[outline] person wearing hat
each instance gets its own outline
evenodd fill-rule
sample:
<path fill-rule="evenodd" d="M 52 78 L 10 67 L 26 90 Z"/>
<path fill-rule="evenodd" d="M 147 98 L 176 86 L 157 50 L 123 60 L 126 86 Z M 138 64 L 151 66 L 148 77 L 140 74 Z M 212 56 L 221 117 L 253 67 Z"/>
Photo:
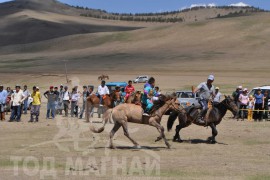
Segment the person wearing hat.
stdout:
<path fill-rule="evenodd" d="M 23 92 L 25 97 L 26 97 L 23 103 L 23 113 L 26 114 L 27 114 L 28 104 L 28 99 L 31 95 L 29 91 L 27 89 L 27 85 L 24 85 L 24 89 Z"/>
<path fill-rule="evenodd" d="M 0 120 L 3 121 L 5 120 L 5 107 L 7 99 L 8 93 L 6 90 L 5 91 L 3 85 L 0 85 Z"/>
<path fill-rule="evenodd" d="M 98 86 L 98 93 L 100 100 L 100 106 L 104 106 L 101 104 L 103 103 L 103 99 L 105 95 L 109 95 L 110 93 L 108 87 L 104 84 L 106 83 L 103 79 L 101 82 L 101 85 Z"/>
<path fill-rule="evenodd" d="M 213 104 L 216 105 L 220 103 L 221 101 L 221 97 L 222 95 L 219 90 L 221 88 L 217 87 L 215 89 L 215 96 L 213 100 Z"/>
<path fill-rule="evenodd" d="M 22 121 L 21 120 L 21 109 L 22 103 L 25 99 L 26 98 L 24 94 L 19 85 L 17 85 L 16 84 L 15 89 L 14 93 L 11 96 L 12 107 L 13 105 L 12 111 L 9 122 L 13 122 L 14 120 L 18 122 Z"/>
<path fill-rule="evenodd" d="M 215 97 L 215 89 L 213 85 L 212 84 L 214 81 L 214 77 L 213 75 L 209 75 L 206 82 L 203 82 L 198 85 L 193 91 L 193 93 L 198 93 L 200 98 L 199 102 L 202 107 L 202 110 L 200 114 L 199 113 L 199 118 L 197 118 L 197 123 L 201 124 L 205 124 L 204 117 L 207 112 L 208 106 L 208 101 L 214 97 Z"/>
<path fill-rule="evenodd" d="M 41 96 L 39 91 L 37 91 L 37 87 L 35 86 L 33 87 L 33 91 L 31 95 L 31 96 L 33 99 L 33 100 L 30 113 L 31 113 L 30 119 L 29 122 L 34 122 L 34 115 L 35 117 L 35 121 L 38 122 L 39 120 L 40 109 L 41 101 Z"/>
<path fill-rule="evenodd" d="M 239 106 L 240 112 L 239 112 L 241 119 L 242 117 L 242 122 L 246 116 L 247 118 L 247 109 L 246 111 L 249 101 L 248 91 L 247 88 L 244 88 L 243 92 L 241 93 L 239 97 L 240 107 Z M 237 121 L 239 117 L 240 116 L 237 116 Z"/>
<path fill-rule="evenodd" d="M 46 119 L 49 119 L 51 114 L 53 120 L 55 117 L 55 103 L 57 96 L 54 90 L 54 87 L 52 86 L 50 86 L 50 89 L 44 93 L 44 97 L 48 100 L 47 105 L 47 110 Z"/>
<path fill-rule="evenodd" d="M 82 119 L 83 113 L 84 113 L 86 104 L 87 98 L 90 94 L 90 93 L 87 88 L 87 86 L 83 86 L 83 94 L 82 92 L 83 100 L 83 106 L 82 106 L 80 114 L 79 119 Z"/>
<path fill-rule="evenodd" d="M 254 115 L 254 120 L 257 121 L 257 120 L 262 121 L 263 115 L 263 111 L 262 111 L 264 108 L 264 96 L 261 92 L 261 91 L 260 87 L 258 90 L 257 88 L 257 92 L 254 95 L 255 100 Z M 260 111 L 255 111 L 258 110 Z"/>

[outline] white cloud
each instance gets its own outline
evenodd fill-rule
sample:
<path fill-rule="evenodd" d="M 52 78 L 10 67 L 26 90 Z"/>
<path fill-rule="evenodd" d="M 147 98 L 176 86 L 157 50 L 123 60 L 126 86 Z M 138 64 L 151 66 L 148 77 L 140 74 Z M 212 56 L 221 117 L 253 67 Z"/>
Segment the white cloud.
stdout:
<path fill-rule="evenodd" d="M 216 7 L 216 4 L 215 3 L 212 3 L 208 4 L 208 7 Z"/>
<path fill-rule="evenodd" d="M 230 4 L 229 6 L 242 7 L 244 7 L 251 6 L 242 2 L 238 2 L 240 3 Z"/>
<path fill-rule="evenodd" d="M 190 7 L 190 8 L 199 7 L 206 7 L 206 4 L 192 4 Z"/>

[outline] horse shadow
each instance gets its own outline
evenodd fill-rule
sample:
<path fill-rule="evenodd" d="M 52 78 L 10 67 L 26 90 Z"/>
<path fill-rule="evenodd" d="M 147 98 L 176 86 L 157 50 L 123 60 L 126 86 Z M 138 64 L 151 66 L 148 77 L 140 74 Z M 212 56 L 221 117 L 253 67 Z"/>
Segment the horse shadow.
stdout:
<path fill-rule="evenodd" d="M 163 149 L 169 149 L 166 147 L 157 147 L 143 146 L 139 147 L 141 148 L 136 148 L 132 146 L 116 146 L 116 149 L 114 150 L 130 150 L 134 151 L 147 150 L 155 151 L 159 151 Z M 93 149 L 105 149 L 109 147 L 107 147 L 93 147 Z M 89 149 L 91 149 L 90 147 Z"/>
<path fill-rule="evenodd" d="M 190 139 L 188 140 L 182 140 L 181 144 L 182 143 L 193 144 L 213 144 L 209 139 L 204 140 L 202 139 Z M 225 145 L 229 145 L 227 143 L 217 142 L 215 144 Z"/>

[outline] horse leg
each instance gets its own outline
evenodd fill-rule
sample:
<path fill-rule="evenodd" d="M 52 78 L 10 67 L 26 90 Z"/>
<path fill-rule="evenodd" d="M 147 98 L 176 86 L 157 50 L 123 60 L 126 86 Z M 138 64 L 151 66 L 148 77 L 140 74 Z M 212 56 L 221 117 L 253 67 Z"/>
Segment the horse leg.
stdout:
<path fill-rule="evenodd" d="M 110 133 L 110 146 L 108 146 L 112 149 L 115 149 L 115 146 L 113 144 L 113 137 L 114 135 L 118 130 L 121 126 L 122 125 L 118 122 L 117 121 L 114 125 L 114 126 Z"/>
<path fill-rule="evenodd" d="M 128 131 L 127 122 L 124 122 L 122 125 L 124 133 L 125 136 L 133 143 L 135 148 L 141 148 L 139 144 L 133 139 L 131 138 Z"/>
<path fill-rule="evenodd" d="M 214 123 L 211 123 L 210 126 L 212 130 L 212 137 L 209 137 L 208 140 L 210 140 L 210 143 L 215 144 L 216 142 L 215 137 L 217 136 L 218 132 Z"/>
<path fill-rule="evenodd" d="M 165 136 L 164 130 L 165 131 L 163 126 L 162 126 L 158 123 L 155 121 L 150 124 L 151 125 L 157 128 L 160 133 L 160 135 L 156 141 L 162 138 L 163 138 L 164 141 L 168 149 L 170 149 L 170 145 L 167 140 Z"/>
<path fill-rule="evenodd" d="M 89 122 L 89 106 L 88 101 L 86 101 L 86 105 L 85 110 L 86 108 L 85 114 L 86 122 Z"/>
<path fill-rule="evenodd" d="M 182 128 L 182 126 L 181 125 L 177 125 L 176 127 L 176 131 L 175 129 L 176 132 L 175 135 L 173 139 L 174 142 L 183 142 L 180 137 L 180 131 Z"/>

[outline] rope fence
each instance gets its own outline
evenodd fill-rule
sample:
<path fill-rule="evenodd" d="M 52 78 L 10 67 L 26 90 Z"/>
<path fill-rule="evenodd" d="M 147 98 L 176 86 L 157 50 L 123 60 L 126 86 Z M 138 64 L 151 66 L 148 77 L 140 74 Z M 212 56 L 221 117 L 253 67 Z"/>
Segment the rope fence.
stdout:
<path fill-rule="evenodd" d="M 248 121 L 252 121 L 253 117 L 253 112 L 270 112 L 270 110 L 261 110 L 247 109 L 239 109 L 239 111 L 248 111 L 247 121 L 248 119 Z"/>

